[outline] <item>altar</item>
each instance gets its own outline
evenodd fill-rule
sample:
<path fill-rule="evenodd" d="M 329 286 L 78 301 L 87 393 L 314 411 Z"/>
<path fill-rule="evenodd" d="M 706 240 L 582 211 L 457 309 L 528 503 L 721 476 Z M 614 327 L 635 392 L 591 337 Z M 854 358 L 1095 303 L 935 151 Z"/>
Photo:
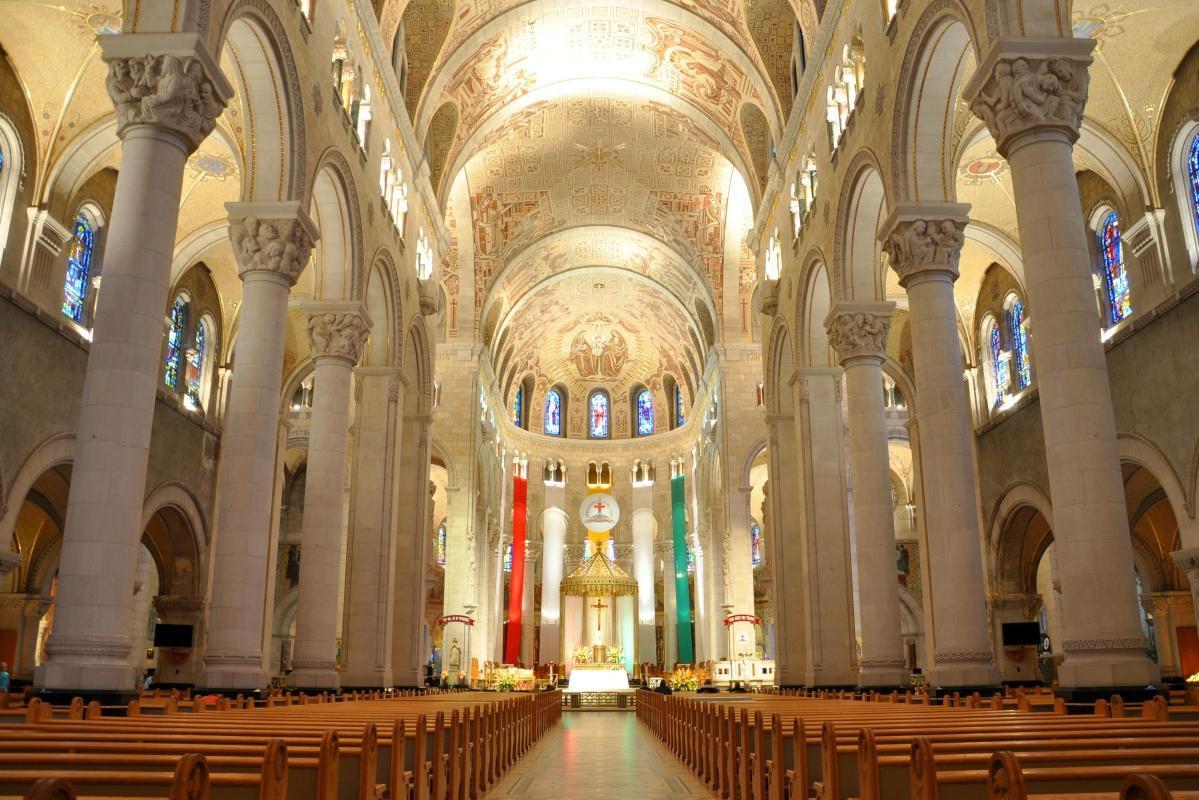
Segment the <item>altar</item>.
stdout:
<path fill-rule="evenodd" d="M 623 664 L 575 664 L 571 670 L 567 692 L 607 692 L 629 690 L 628 675 Z"/>

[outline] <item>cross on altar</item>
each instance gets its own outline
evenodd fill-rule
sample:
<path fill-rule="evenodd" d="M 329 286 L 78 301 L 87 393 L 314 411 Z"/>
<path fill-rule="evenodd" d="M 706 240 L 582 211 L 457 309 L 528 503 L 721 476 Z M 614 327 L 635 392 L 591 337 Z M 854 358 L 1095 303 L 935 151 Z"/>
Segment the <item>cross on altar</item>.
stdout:
<path fill-rule="evenodd" d="M 597 602 L 590 607 L 597 609 L 597 631 L 602 630 L 602 617 L 599 615 L 602 613 L 602 609 L 607 609 L 608 605 L 602 603 L 602 599 L 597 599 Z"/>

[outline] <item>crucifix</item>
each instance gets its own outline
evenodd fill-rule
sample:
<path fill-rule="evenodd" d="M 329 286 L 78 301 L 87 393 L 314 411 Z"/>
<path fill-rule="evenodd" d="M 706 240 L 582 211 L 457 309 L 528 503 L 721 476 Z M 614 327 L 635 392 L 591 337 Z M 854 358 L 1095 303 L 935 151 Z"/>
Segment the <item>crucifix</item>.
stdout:
<path fill-rule="evenodd" d="M 600 615 L 603 609 L 607 609 L 608 605 L 602 603 L 602 599 L 597 598 L 597 602 L 590 607 L 597 609 L 597 631 L 602 630 L 602 618 Z"/>

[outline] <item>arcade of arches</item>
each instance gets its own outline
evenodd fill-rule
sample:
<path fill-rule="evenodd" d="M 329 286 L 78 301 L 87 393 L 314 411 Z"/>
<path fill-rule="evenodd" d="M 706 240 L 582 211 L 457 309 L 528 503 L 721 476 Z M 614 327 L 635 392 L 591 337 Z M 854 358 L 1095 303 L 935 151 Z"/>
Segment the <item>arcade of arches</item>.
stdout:
<path fill-rule="evenodd" d="M 0 655 L 16 683 L 56 693 L 128 694 L 151 669 L 158 684 L 246 692 L 276 684 L 317 690 L 483 682 L 494 663 L 542 669 L 592 660 L 622 661 L 631 678 L 680 663 L 751 663 L 778 686 L 972 688 L 1041 680 L 1078 694 L 1181 680 L 1199 670 L 1199 414 L 1199 56 L 1199 5 L 1173 0 L 604 0 L 173 0 L 9 0 L 0 39 Z M 1040 626 L 1032 645 L 1012 642 L 1010 622 Z M 618 588 L 597 596 L 574 587 L 603 580 Z"/>

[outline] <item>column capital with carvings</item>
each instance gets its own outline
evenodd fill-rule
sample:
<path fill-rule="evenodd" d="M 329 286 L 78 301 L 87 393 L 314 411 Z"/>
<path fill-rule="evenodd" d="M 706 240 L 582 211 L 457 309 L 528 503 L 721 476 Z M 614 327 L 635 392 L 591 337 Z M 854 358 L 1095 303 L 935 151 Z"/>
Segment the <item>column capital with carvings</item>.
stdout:
<path fill-rule="evenodd" d="M 308 262 L 314 244 L 319 238 L 316 226 L 298 201 L 227 203 L 233 249 L 238 262 L 240 276 L 244 282 L 248 273 L 259 271 L 275 273 L 283 277 L 290 286 L 295 284 Z"/>
<path fill-rule="evenodd" d="M 338 358 L 355 365 L 359 362 L 363 347 L 370 332 L 372 323 L 363 305 L 358 302 L 306 302 L 302 307 L 308 316 L 307 330 L 310 350 L 314 358 Z"/>
<path fill-rule="evenodd" d="M 892 210 L 883 226 L 882 248 L 888 257 L 890 267 L 897 273 L 900 285 L 907 289 L 911 283 L 931 278 L 948 279 L 951 283 L 958 278 L 960 256 L 964 241 L 964 229 L 969 221 L 970 204 L 948 203 L 900 203 Z"/>
<path fill-rule="evenodd" d="M 860 359 L 871 359 L 880 365 L 885 357 L 885 350 L 895 304 L 890 302 L 850 303 L 841 301 L 832 307 L 825 321 L 825 325 L 830 344 L 838 354 L 839 363 L 843 366 Z"/>
<path fill-rule="evenodd" d="M 982 60 L 964 92 L 972 112 L 983 120 L 996 143 L 997 151 L 1006 158 L 1022 137 L 1029 134 L 1059 136 L 1073 144 L 1078 138 L 1089 86 L 1089 68 L 1096 42 L 1092 39 L 1064 38 L 1047 39 L 1005 37 L 997 40 Z"/>
<path fill-rule="evenodd" d="M 215 127 L 215 123 L 233 94 L 233 89 L 215 61 L 205 48 L 198 34 L 193 33 L 130 33 L 98 37 L 102 58 L 108 65 L 106 88 L 116 110 L 118 135 L 122 138 L 134 127 L 147 126 L 168 130 L 181 138 L 190 152 L 194 152 Z"/>

